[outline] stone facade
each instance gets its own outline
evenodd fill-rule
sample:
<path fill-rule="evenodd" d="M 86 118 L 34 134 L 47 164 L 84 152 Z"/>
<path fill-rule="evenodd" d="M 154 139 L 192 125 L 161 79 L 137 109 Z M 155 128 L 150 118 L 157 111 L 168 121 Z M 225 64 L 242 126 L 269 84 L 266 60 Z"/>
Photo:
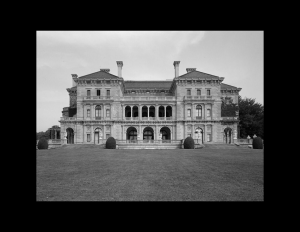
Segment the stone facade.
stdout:
<path fill-rule="evenodd" d="M 75 74 L 72 74 L 73 87 L 67 89 L 70 97 L 70 107 L 63 107 L 62 116 L 60 121 L 62 139 L 67 139 L 67 143 L 83 144 L 96 143 L 101 143 L 111 136 L 118 140 L 159 140 L 181 140 L 190 135 L 200 143 L 219 143 L 228 142 L 226 128 L 230 128 L 230 141 L 237 137 L 238 117 L 221 118 L 221 101 L 231 99 L 232 103 L 237 103 L 238 96 L 241 89 L 222 83 L 224 78 L 200 72 L 193 68 L 188 68 L 186 74 L 179 76 L 179 61 L 174 61 L 175 77 L 170 81 L 127 81 L 122 78 L 123 61 L 117 61 L 118 69 L 118 76 L 109 73 L 110 69 L 102 69 L 98 72 L 79 77 Z"/>

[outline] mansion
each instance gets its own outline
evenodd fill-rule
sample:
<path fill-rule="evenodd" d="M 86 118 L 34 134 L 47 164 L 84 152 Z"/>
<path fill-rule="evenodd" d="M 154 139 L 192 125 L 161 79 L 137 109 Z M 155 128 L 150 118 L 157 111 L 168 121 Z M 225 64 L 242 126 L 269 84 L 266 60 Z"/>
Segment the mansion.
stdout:
<path fill-rule="evenodd" d="M 118 141 L 132 143 L 141 141 L 141 143 L 181 141 L 190 136 L 199 143 L 231 143 L 237 138 L 238 124 L 238 112 L 232 117 L 221 117 L 221 110 L 222 100 L 227 99 L 237 104 L 240 89 L 223 83 L 224 77 L 217 76 L 197 71 L 196 68 L 187 68 L 183 75 L 179 75 L 179 67 L 180 61 L 174 61 L 175 78 L 164 81 L 126 81 L 122 76 L 123 61 L 117 61 L 118 75 L 111 74 L 109 69 L 101 69 L 97 72 L 78 77 L 76 74 L 72 74 L 73 87 L 67 89 L 70 99 L 68 107 L 64 107 L 60 121 L 60 128 L 61 138 L 70 144 L 103 144 L 108 137 L 113 137 Z"/>

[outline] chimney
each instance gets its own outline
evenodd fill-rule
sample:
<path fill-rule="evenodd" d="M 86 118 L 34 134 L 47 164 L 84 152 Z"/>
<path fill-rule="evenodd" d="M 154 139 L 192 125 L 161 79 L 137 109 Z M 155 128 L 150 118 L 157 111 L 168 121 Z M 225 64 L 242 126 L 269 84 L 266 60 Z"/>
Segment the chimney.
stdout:
<path fill-rule="evenodd" d="M 71 74 L 72 76 L 72 87 L 76 86 L 76 83 L 78 75 L 76 74 Z M 75 80 L 76 80 L 76 81 L 75 82 Z"/>
<path fill-rule="evenodd" d="M 121 61 L 117 61 L 118 71 L 118 75 L 121 79 L 122 77 L 122 72 L 123 62 Z"/>
<path fill-rule="evenodd" d="M 109 73 L 110 71 L 110 69 L 101 69 L 99 70 L 105 72 Z"/>
<path fill-rule="evenodd" d="M 175 72 L 175 77 L 178 77 L 179 75 L 179 65 L 180 61 L 174 61 L 173 66 L 174 64 Z"/>
<path fill-rule="evenodd" d="M 186 69 L 187 73 L 194 71 L 196 71 L 196 68 L 188 68 Z"/>

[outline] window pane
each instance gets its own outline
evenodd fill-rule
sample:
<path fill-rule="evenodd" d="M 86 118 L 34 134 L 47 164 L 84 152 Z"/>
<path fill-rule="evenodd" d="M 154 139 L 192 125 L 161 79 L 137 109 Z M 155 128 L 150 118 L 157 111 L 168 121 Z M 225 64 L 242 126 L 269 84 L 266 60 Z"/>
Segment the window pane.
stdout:
<path fill-rule="evenodd" d="M 106 111 L 106 117 L 110 117 L 110 110 L 108 108 Z"/>
<path fill-rule="evenodd" d="M 87 90 L 87 96 L 90 96 L 90 90 Z"/>
<path fill-rule="evenodd" d="M 192 116 L 191 115 L 191 111 L 192 110 L 188 109 L 188 117 Z"/>
<path fill-rule="evenodd" d="M 187 95 L 191 95 L 191 90 L 187 90 Z"/>
<path fill-rule="evenodd" d="M 210 109 L 207 109 L 207 116 L 210 117 Z"/>
<path fill-rule="evenodd" d="M 100 96 L 100 90 L 97 90 L 97 96 Z"/>
<path fill-rule="evenodd" d="M 207 90 L 207 95 L 210 95 L 210 90 Z"/>
<path fill-rule="evenodd" d="M 110 90 L 107 90 L 107 96 L 110 96 Z"/>
<path fill-rule="evenodd" d="M 201 95 L 201 92 L 198 88 L 197 93 L 197 95 Z"/>

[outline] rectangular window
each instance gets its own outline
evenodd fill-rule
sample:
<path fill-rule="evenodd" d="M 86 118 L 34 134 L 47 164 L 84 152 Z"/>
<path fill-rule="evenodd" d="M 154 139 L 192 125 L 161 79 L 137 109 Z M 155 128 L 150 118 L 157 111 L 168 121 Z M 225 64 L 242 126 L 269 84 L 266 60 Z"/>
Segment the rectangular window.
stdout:
<path fill-rule="evenodd" d="M 87 109 L 87 117 L 90 117 L 90 109 Z"/>
<path fill-rule="evenodd" d="M 187 91 L 187 95 L 190 96 L 191 94 L 191 90 L 189 88 Z"/>
<path fill-rule="evenodd" d="M 211 115 L 211 109 L 207 109 L 207 117 L 210 117 Z"/>
<path fill-rule="evenodd" d="M 107 140 L 110 136 L 110 134 L 106 134 L 106 138 Z"/>
<path fill-rule="evenodd" d="M 106 111 L 106 117 L 110 117 L 110 110 L 108 108 Z"/>
<path fill-rule="evenodd" d="M 87 142 L 88 142 L 92 141 L 90 139 L 90 134 L 87 134 Z"/>
<path fill-rule="evenodd" d="M 97 96 L 100 96 L 100 90 L 98 88 L 97 92 Z"/>
<path fill-rule="evenodd" d="M 87 96 L 90 96 L 90 90 L 87 90 Z"/>
<path fill-rule="evenodd" d="M 210 96 L 210 90 L 208 88 L 207 92 L 207 96 Z"/>
<path fill-rule="evenodd" d="M 107 96 L 110 96 L 110 90 L 107 90 Z"/>
<path fill-rule="evenodd" d="M 197 89 L 197 94 L 198 96 L 201 95 L 201 90 L 199 89 Z"/>
<path fill-rule="evenodd" d="M 191 109 L 188 109 L 187 114 L 188 117 L 191 117 Z"/>

